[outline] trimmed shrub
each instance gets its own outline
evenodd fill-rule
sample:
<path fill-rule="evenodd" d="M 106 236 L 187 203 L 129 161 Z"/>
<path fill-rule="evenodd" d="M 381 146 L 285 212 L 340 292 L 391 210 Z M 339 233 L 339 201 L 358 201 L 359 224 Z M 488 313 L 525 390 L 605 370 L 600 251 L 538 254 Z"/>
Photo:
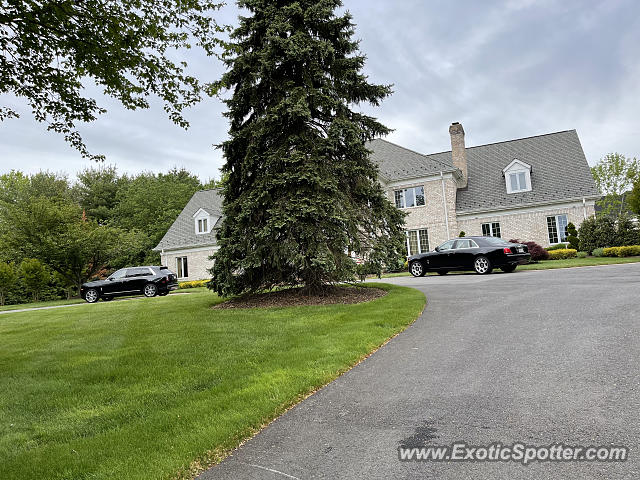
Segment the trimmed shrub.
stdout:
<path fill-rule="evenodd" d="M 617 238 L 616 226 L 614 220 L 608 217 L 590 217 L 583 221 L 579 230 L 579 249 L 583 251 L 592 252 L 595 248 L 615 246 Z"/>
<path fill-rule="evenodd" d="M 579 242 L 578 233 L 576 228 L 574 224 L 570 222 L 567 226 L 567 232 L 568 236 L 567 239 L 569 243 L 568 248 L 574 249 L 578 250 L 579 246 Z"/>
<path fill-rule="evenodd" d="M 466 233 L 464 231 L 460 231 L 459 233 L 459 237 L 461 238 L 466 236 Z"/>
<path fill-rule="evenodd" d="M 592 255 L 595 257 L 603 257 L 604 255 L 604 248 L 600 247 L 601 248 L 597 248 L 592 251 Z"/>
<path fill-rule="evenodd" d="M 603 250 L 603 256 L 610 257 L 619 257 L 640 256 L 640 245 L 632 245 L 630 246 L 625 246 L 605 248 Z"/>
<path fill-rule="evenodd" d="M 586 258 L 588 255 L 588 253 L 583 251 L 578 251 L 576 255 L 578 259 L 579 258 Z"/>
<path fill-rule="evenodd" d="M 179 282 L 179 289 L 188 289 L 193 288 L 206 287 L 209 280 L 198 280 L 194 281 L 189 281 Z"/>
<path fill-rule="evenodd" d="M 611 244 L 611 246 L 632 246 L 640 244 L 640 232 L 638 228 L 628 215 L 622 215 L 617 219 L 615 244 Z"/>
<path fill-rule="evenodd" d="M 527 246 L 529 252 L 533 261 L 546 260 L 549 258 L 549 252 L 542 247 L 538 244 L 534 242 L 521 241 L 517 239 L 513 239 L 508 242 L 515 243 L 521 243 Z"/>
<path fill-rule="evenodd" d="M 548 252 L 549 256 L 549 259 L 553 260 L 564 259 L 575 258 L 577 254 L 577 250 L 573 249 L 558 249 Z"/>
<path fill-rule="evenodd" d="M 565 249 L 569 248 L 569 245 L 564 243 L 562 243 L 554 245 L 544 248 L 548 251 L 552 251 L 561 249 Z"/>

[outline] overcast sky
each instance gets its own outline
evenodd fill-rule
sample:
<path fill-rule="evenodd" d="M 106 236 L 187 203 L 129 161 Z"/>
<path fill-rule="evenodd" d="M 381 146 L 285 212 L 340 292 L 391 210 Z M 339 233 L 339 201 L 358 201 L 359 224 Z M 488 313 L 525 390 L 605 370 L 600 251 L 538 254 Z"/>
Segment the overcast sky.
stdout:
<path fill-rule="evenodd" d="M 422 153 L 432 153 L 450 149 L 448 125 L 457 120 L 465 126 L 467 147 L 476 145 L 576 128 L 590 165 L 612 150 L 640 158 L 640 3 L 635 0 L 548 0 L 479 1 L 421 0 L 346 0 L 345 7 L 352 12 L 363 52 L 368 56 L 366 72 L 374 83 L 394 83 L 394 94 L 374 111 L 384 124 L 396 130 L 387 139 Z M 225 106 L 217 99 L 209 99 L 185 113 L 192 126 L 186 132 L 168 120 L 160 103 L 154 102 L 149 110 L 128 112 L 112 100 L 102 98 L 109 113 L 80 130 L 92 152 L 106 154 L 108 164 L 115 164 L 120 172 L 165 171 L 173 166 L 185 167 L 205 180 L 218 176 L 222 160 L 221 152 L 212 147 L 226 138 L 227 123 L 222 114 Z M 11 98 L 0 96 L 0 105 L 10 104 L 23 113 L 21 119 L 0 122 L 0 174 L 16 168 L 30 173 L 43 169 L 72 175 L 91 164 L 65 143 L 61 136 L 46 132 L 44 126 L 33 121 L 28 110 Z M 224 70 L 220 62 L 196 52 L 184 54 L 193 71 L 204 79 L 217 79 Z M 232 2 L 220 13 L 222 23 L 235 24 L 238 12 Z"/>

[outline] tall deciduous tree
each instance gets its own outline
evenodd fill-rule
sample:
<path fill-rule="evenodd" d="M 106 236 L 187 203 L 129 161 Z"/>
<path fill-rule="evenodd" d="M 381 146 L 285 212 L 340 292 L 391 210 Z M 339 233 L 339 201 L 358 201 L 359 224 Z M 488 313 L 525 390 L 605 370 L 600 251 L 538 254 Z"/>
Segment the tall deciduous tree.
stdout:
<path fill-rule="evenodd" d="M 232 35 L 234 55 L 227 60 L 228 71 L 220 83 L 234 93 L 227 102 L 230 123 L 229 138 L 222 146 L 226 162 L 223 168 L 224 221 L 219 232 L 219 249 L 213 271 L 213 286 L 220 294 L 232 294 L 284 284 L 304 284 L 308 290 L 320 290 L 329 283 L 353 278 L 354 264 L 347 253 L 353 251 L 363 254 L 377 266 L 392 256 L 396 261 L 403 248 L 402 215 L 387 199 L 377 179 L 377 170 L 365 145 L 367 141 L 390 132 L 381 122 L 355 109 L 360 104 L 377 105 L 392 92 L 390 86 L 370 84 L 362 71 L 365 60 L 353 38 L 354 26 L 350 13 L 339 15 L 335 12 L 342 5 L 340 0 L 241 0 L 238 4 L 249 12 Z"/>
<path fill-rule="evenodd" d="M 33 301 L 37 301 L 41 292 L 48 283 L 50 279 L 50 275 L 44 264 L 37 259 L 29 258 L 22 261 L 19 267 L 19 270 L 22 281 L 28 291 L 32 296 Z"/>
<path fill-rule="evenodd" d="M 83 170 L 77 174 L 78 182 L 74 185 L 73 192 L 76 199 L 88 218 L 96 220 L 100 224 L 105 224 L 113 220 L 114 212 L 117 205 L 117 195 L 118 191 L 128 179 L 127 177 L 119 177 L 115 166 L 102 166 L 88 168 Z"/>
<path fill-rule="evenodd" d="M 9 93 L 27 100 L 37 121 L 47 123 L 48 129 L 63 134 L 68 142 L 85 156 L 98 159 L 103 157 L 90 154 L 76 129 L 76 122 L 89 122 L 105 111 L 95 99 L 83 95 L 83 80 L 90 79 L 103 88 L 106 94 L 118 100 L 128 109 L 147 108 L 149 95 L 159 96 L 170 119 L 180 126 L 187 127 L 188 123 L 182 115 L 183 109 L 199 101 L 203 90 L 212 93 L 211 84 L 204 84 L 186 71 L 187 63 L 173 60 L 172 51 L 200 45 L 209 56 L 222 44 L 218 34 L 223 30 L 216 22 L 214 16 L 222 3 L 209 0 L 6 0 L 0 4 L 0 94 Z M 0 104 L 0 120 L 17 115 L 16 111 Z"/>
<path fill-rule="evenodd" d="M 630 159 L 619 153 L 610 153 L 600 160 L 598 164 L 591 168 L 596 185 L 604 197 L 598 201 L 605 215 L 616 217 L 621 215 L 625 212 L 627 204 L 626 199 L 627 192 L 632 188 L 633 183 L 638 177 L 640 173 L 640 165 L 637 159 Z"/>
<path fill-rule="evenodd" d="M 5 303 L 7 295 L 15 286 L 17 279 L 17 275 L 14 267 L 11 263 L 0 262 L 0 306 L 3 306 Z"/>

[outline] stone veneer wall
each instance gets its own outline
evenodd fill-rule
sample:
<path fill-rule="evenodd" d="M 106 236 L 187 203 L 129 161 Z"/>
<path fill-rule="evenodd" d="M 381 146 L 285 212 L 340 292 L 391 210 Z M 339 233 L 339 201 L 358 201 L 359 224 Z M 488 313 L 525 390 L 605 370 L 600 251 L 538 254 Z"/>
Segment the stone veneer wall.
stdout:
<path fill-rule="evenodd" d="M 164 252 L 161 256 L 162 265 L 166 266 L 172 271 L 177 274 L 177 258 L 186 256 L 189 276 L 185 278 L 180 278 L 179 281 L 187 281 L 208 279 L 212 276 L 206 271 L 213 266 L 213 261 L 208 258 L 217 251 L 218 247 L 212 247 L 205 250 L 190 251 L 188 250 Z"/>
<path fill-rule="evenodd" d="M 505 240 L 518 239 L 522 241 L 533 241 L 544 247 L 550 246 L 548 235 L 547 224 L 547 217 L 566 213 L 569 222 L 573 222 L 577 229 L 584 219 L 584 210 L 582 204 L 563 205 L 541 207 L 533 211 L 526 211 L 511 210 L 496 212 L 492 214 L 465 215 L 459 213 L 457 218 L 459 228 L 465 232 L 467 236 L 482 235 L 482 223 L 500 222 L 501 236 Z M 595 215 L 595 210 L 593 202 L 589 202 L 586 207 L 587 217 Z"/>
<path fill-rule="evenodd" d="M 432 251 L 438 245 L 447 240 L 447 231 L 442 196 L 442 179 L 413 183 L 387 189 L 390 202 L 395 203 L 394 191 L 403 188 L 408 188 L 423 185 L 425 193 L 426 206 L 401 209 L 408 214 L 405 219 L 405 229 L 410 230 L 427 228 L 429 236 L 429 246 Z M 449 233 L 451 238 L 456 237 L 459 231 L 456 219 L 455 205 L 457 185 L 454 179 L 445 177 L 445 193 L 448 217 Z"/>

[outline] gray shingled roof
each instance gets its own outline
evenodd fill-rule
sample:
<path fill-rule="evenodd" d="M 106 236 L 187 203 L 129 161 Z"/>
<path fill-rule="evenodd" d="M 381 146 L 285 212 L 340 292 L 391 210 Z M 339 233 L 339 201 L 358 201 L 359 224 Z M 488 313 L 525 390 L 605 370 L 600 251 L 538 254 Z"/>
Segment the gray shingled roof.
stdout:
<path fill-rule="evenodd" d="M 220 217 L 222 216 L 222 199 L 217 189 L 199 191 L 194 194 L 160 242 L 154 249 L 155 250 L 182 248 L 216 245 L 216 230 L 215 226 L 209 234 L 196 234 L 193 215 L 201 208 L 205 209 L 210 215 Z M 220 221 L 218 218 L 218 225 Z"/>
<path fill-rule="evenodd" d="M 468 168 L 468 187 L 457 191 L 456 213 L 498 209 L 502 207 L 515 207 L 588 197 L 595 197 L 600 195 L 596 187 L 575 129 L 555 133 L 466 148 Z M 516 158 L 532 166 L 531 177 L 532 190 L 528 192 L 507 194 L 504 178 L 501 171 Z"/>
<path fill-rule="evenodd" d="M 450 172 L 455 170 L 452 164 L 451 152 L 445 152 L 428 155 L 421 154 L 381 139 L 375 139 L 367 144 L 367 148 L 372 151 L 371 159 L 378 164 L 381 177 L 387 181 L 401 180 L 410 178 L 414 178 L 446 172 Z"/>

